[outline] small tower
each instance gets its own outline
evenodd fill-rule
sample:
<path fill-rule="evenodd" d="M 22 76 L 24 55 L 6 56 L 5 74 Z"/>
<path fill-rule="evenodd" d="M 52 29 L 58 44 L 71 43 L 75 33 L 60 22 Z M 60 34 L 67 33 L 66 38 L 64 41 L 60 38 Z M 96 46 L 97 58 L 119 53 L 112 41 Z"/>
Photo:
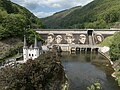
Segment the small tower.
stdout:
<path fill-rule="evenodd" d="M 31 44 L 31 47 L 27 48 L 29 47 L 27 47 L 26 38 L 24 34 L 24 41 L 23 52 L 23 56 L 24 62 L 25 62 L 30 59 L 34 60 L 35 58 L 39 57 L 40 53 L 39 54 L 39 49 L 37 43 L 37 39 L 35 35 L 35 39 L 34 46 L 33 48 Z"/>
<path fill-rule="evenodd" d="M 38 57 L 39 57 L 39 50 L 37 40 L 36 36 L 35 36 L 34 49 L 34 53 L 33 60 Z"/>
<path fill-rule="evenodd" d="M 25 63 L 28 59 L 28 49 L 26 41 L 26 38 L 24 34 L 24 40 L 23 53 L 23 57 Z"/>

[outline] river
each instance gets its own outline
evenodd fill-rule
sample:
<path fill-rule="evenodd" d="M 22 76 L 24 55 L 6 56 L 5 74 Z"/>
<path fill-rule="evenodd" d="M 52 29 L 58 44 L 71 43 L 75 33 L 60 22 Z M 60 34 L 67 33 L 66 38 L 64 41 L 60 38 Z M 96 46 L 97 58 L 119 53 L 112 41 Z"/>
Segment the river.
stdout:
<path fill-rule="evenodd" d="M 62 53 L 62 58 L 61 56 L 62 64 L 64 67 L 66 73 L 68 77 L 69 86 L 69 90 L 87 90 L 87 87 L 92 85 L 94 82 L 99 81 L 101 83 L 102 89 L 103 90 L 120 90 L 120 87 L 118 87 L 117 83 L 111 75 L 112 72 L 113 74 L 113 70 L 108 60 L 103 57 L 102 55 L 98 54 L 88 54 L 86 53 L 76 54 Z"/>

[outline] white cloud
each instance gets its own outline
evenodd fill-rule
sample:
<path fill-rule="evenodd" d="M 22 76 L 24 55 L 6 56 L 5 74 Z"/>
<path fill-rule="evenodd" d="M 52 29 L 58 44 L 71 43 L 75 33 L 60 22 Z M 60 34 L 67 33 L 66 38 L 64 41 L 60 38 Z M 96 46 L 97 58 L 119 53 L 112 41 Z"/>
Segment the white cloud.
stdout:
<path fill-rule="evenodd" d="M 53 8 L 60 7 L 64 7 L 68 6 L 69 7 L 79 5 L 84 5 L 94 0 L 10 0 L 12 1 L 20 4 L 24 6 L 27 6 L 27 4 L 31 5 L 32 4 L 36 4 L 42 6 L 40 5 L 51 7 L 55 7 Z"/>
<path fill-rule="evenodd" d="M 44 18 L 45 17 L 49 16 L 54 14 L 56 12 L 38 12 L 33 14 L 35 15 L 35 16 Z"/>
<path fill-rule="evenodd" d="M 59 4 L 56 4 L 56 3 L 51 6 L 54 8 L 60 8 L 63 7 Z"/>
<path fill-rule="evenodd" d="M 10 0 L 25 7 L 31 11 L 36 15 L 39 17 L 40 15 L 40 17 L 44 17 L 44 14 L 46 17 L 48 13 L 49 16 L 51 14 L 49 13 L 56 12 L 66 9 L 80 5 L 83 5 L 81 6 L 85 5 L 90 2 L 94 0 Z"/>

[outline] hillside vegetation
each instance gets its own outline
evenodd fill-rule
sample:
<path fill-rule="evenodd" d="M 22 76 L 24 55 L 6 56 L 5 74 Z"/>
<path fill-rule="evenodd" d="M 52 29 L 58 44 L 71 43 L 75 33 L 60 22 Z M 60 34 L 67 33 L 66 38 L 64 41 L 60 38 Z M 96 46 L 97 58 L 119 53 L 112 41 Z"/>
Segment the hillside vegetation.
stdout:
<path fill-rule="evenodd" d="M 110 46 L 110 56 L 112 60 L 120 60 L 120 32 L 118 32 L 114 34 L 113 37 L 112 44 Z"/>
<path fill-rule="evenodd" d="M 21 47 L 22 47 L 22 43 L 24 34 L 26 35 L 27 39 L 29 42 L 29 44 L 33 43 L 34 39 L 35 34 L 36 35 L 38 40 L 42 40 L 41 39 L 40 35 L 35 32 L 36 31 L 29 29 L 32 28 L 43 28 L 43 26 L 40 19 L 35 16 L 29 11 L 25 8 L 14 3 L 13 3 L 9 0 L 0 0 L 0 59 L 3 59 L 9 56 L 14 53 L 15 55 L 16 50 Z"/>
<path fill-rule="evenodd" d="M 65 83 L 67 80 L 66 76 L 65 78 L 65 73 L 63 67 L 59 58 L 56 54 L 57 53 L 51 52 L 47 52 L 47 53 L 40 55 L 37 59 L 33 60 L 29 60 L 25 63 L 20 65 L 19 64 L 14 67 L 14 68 L 9 66 L 5 68 L 1 69 L 0 70 L 0 90 L 66 90 L 68 89 L 63 89 L 63 87 Z"/>
<path fill-rule="evenodd" d="M 100 43 L 99 46 L 106 46 L 110 47 L 112 45 L 113 37 L 115 36 L 109 36 L 107 37 L 103 40 L 104 41 Z"/>
<path fill-rule="evenodd" d="M 9 0 L 0 0 L 0 40 L 10 37 L 18 37 L 22 35 L 27 33 L 27 29 L 25 32 L 25 29 L 30 28 L 42 28 L 42 24 L 40 19 L 39 19 L 35 16 L 29 11 L 25 8 L 14 3 L 13 3 Z"/>
<path fill-rule="evenodd" d="M 95 0 L 85 6 L 81 7 L 77 7 L 71 11 L 71 9 L 61 12 L 63 13 L 59 12 L 49 17 L 45 18 L 42 19 L 43 23 L 45 24 L 47 28 L 99 28 L 97 29 L 102 28 L 109 28 L 115 25 L 116 24 L 118 25 L 120 22 L 120 0 Z"/>

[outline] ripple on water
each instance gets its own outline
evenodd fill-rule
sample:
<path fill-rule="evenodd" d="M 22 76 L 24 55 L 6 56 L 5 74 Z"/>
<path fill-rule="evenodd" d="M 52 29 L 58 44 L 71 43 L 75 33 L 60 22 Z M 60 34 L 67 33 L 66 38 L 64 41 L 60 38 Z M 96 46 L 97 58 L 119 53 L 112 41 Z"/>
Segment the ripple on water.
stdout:
<path fill-rule="evenodd" d="M 62 58 L 61 58 L 63 66 L 64 66 L 66 74 L 68 75 L 69 80 L 70 84 L 70 88 L 68 89 L 73 90 L 87 90 L 85 89 L 96 81 L 99 80 L 103 88 L 102 90 L 120 90 L 120 89 L 117 85 L 117 84 L 113 78 L 109 75 L 107 74 L 106 70 L 103 70 L 107 67 L 101 65 L 97 66 L 96 65 L 92 63 L 93 58 L 94 57 L 88 54 L 86 56 L 86 54 L 70 55 L 65 55 L 63 54 Z M 103 62 L 103 57 L 101 56 L 95 55 L 94 58 L 94 60 L 99 61 L 102 59 Z"/>

